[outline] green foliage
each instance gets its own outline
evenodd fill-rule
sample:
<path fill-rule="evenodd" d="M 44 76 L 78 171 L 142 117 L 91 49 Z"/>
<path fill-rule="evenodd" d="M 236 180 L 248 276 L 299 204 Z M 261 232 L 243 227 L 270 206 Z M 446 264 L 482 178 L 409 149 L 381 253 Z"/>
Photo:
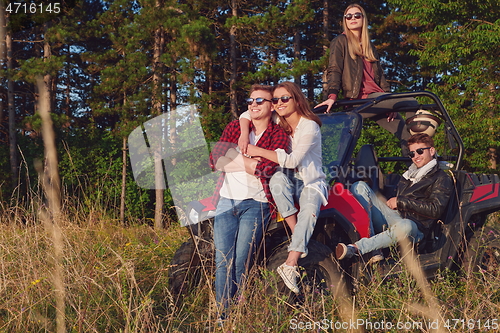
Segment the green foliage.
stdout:
<path fill-rule="evenodd" d="M 27 192 L 37 175 L 32 166 L 34 160 L 43 158 L 39 119 L 35 112 L 37 90 L 33 83 L 37 75 L 52 75 L 52 116 L 56 129 L 64 185 L 68 188 L 78 188 L 90 198 L 101 200 L 115 209 L 120 195 L 122 140 L 136 127 L 160 113 L 174 111 L 178 105 L 197 104 L 207 142 L 215 142 L 233 116 L 230 112 L 231 97 L 238 106 L 237 114 L 246 108 L 243 101 L 251 84 L 258 82 L 272 84 L 284 80 L 294 80 L 301 84 L 312 105 L 323 100 L 323 76 L 327 66 L 329 40 L 341 32 L 340 22 L 346 3 L 314 0 L 238 2 L 235 8 L 227 1 L 117 0 L 106 2 L 79 0 L 66 2 L 59 15 L 11 15 L 9 29 L 13 32 L 15 129 L 23 162 L 20 174 L 28 177 L 18 189 Z M 498 90 L 500 86 L 498 47 L 500 40 L 499 4 L 495 1 L 461 1 L 419 0 L 410 2 L 399 0 L 362 2 L 368 13 L 372 39 L 382 57 L 382 63 L 394 91 L 426 89 L 436 93 L 449 111 L 466 147 L 466 169 L 473 171 L 490 171 L 493 155 L 498 149 L 500 120 L 498 104 Z M 400 155 L 395 138 L 368 120 L 359 144 L 374 143 L 382 155 Z M 127 207 L 132 215 L 150 216 L 154 194 L 136 188 L 129 173 L 127 182 Z M 9 153 L 5 144 L 0 156 L 3 184 L 9 184 Z M 7 107 L 7 80 L 1 80 L 0 96 L 3 107 Z M 4 112 L 0 139 L 8 143 L 8 120 Z M 154 61 L 158 33 L 163 42 L 158 63 Z M 175 177 L 186 178 L 188 169 L 180 163 Z M 234 59 L 230 49 L 231 31 L 235 37 Z M 230 90 L 230 79 L 235 76 L 235 97 Z M 50 48 L 51 54 L 43 54 L 44 41 Z M 8 198 L 11 190 L 5 185 L 2 190 Z M 189 191 L 194 197 L 198 187 L 193 185 Z M 384 167 L 389 172 L 398 167 L 389 165 Z M 328 4 L 329 17 L 322 15 Z M 6 66 L 2 65 L 0 71 L 6 75 Z M 203 183 L 203 193 L 210 186 Z M 168 192 L 165 199 L 171 203 Z"/>
<path fill-rule="evenodd" d="M 498 49 L 500 42 L 500 21 L 497 16 L 500 6 L 499 2 L 487 1 L 479 3 L 475 1 L 447 2 L 423 0 L 408 2 L 396 0 L 388 2 L 400 8 L 396 20 L 412 22 L 414 26 L 426 29 L 419 36 L 419 47 L 411 52 L 418 57 L 421 65 L 429 68 L 435 79 L 427 87 L 441 98 L 455 122 L 457 128 L 463 139 L 467 152 L 466 160 L 470 168 L 477 170 L 486 170 L 491 167 L 492 156 L 488 149 L 498 149 L 500 140 L 500 110 L 498 106 L 500 83 Z"/>
<path fill-rule="evenodd" d="M 87 211 L 86 207 L 90 207 L 94 204 L 107 209 L 111 209 L 118 213 L 120 204 L 122 164 L 122 158 L 121 139 L 115 137 L 111 134 L 98 131 L 80 131 L 76 136 L 68 137 L 62 144 L 60 154 L 60 174 L 67 193 L 78 197 L 82 202 L 81 210 Z M 150 201 L 154 195 L 151 191 L 143 190 L 136 185 L 129 164 L 128 168 L 126 188 L 126 204 L 127 216 L 129 220 L 142 220 L 153 217 L 153 212 Z M 170 207 L 172 204 L 171 199 L 166 198 Z M 94 148 L 89 150 L 89 145 Z"/>
<path fill-rule="evenodd" d="M 64 57 L 52 57 L 49 59 L 40 59 L 32 58 L 24 61 L 20 60 L 21 67 L 21 71 L 17 72 L 13 78 L 16 80 L 25 80 L 30 83 L 36 83 L 37 77 L 43 76 L 47 74 L 52 75 L 56 75 L 59 70 L 63 67 Z"/>

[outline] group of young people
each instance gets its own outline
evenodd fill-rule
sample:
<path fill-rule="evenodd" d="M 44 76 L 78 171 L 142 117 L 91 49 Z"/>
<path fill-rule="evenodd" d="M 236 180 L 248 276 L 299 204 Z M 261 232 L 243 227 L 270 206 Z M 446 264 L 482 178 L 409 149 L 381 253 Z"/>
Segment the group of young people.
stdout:
<path fill-rule="evenodd" d="M 308 255 L 307 245 L 312 235 L 321 206 L 327 204 L 328 189 L 322 167 L 320 119 L 311 109 L 306 98 L 297 84 L 287 81 L 273 87 L 265 85 L 253 85 L 247 99 L 248 109 L 239 119 L 228 124 L 211 154 L 212 168 L 222 171 L 214 195 L 216 210 L 214 221 L 214 234 L 216 271 L 215 282 L 216 300 L 223 314 L 244 283 L 257 246 L 264 235 L 268 223 L 278 211 L 291 231 L 288 259 L 276 270 L 291 291 L 298 293 L 298 260 Z M 364 118 L 371 117 L 382 127 L 394 134 L 400 139 L 404 154 L 411 157 L 413 163 L 403 176 L 396 197 L 382 203 L 369 187 L 363 182 L 354 184 L 351 190 L 370 215 L 373 233 L 370 238 L 364 238 L 354 244 L 337 244 L 336 255 L 339 260 L 367 253 L 396 244 L 399 234 L 419 241 L 424 237 L 433 221 L 441 216 L 448 202 L 452 180 L 437 166 L 433 139 L 424 133 L 410 137 L 401 114 L 391 111 L 401 106 L 415 105 L 413 98 L 388 102 L 376 108 L 384 108 L 384 113 L 372 108 L 363 114 Z M 328 99 L 316 106 L 327 105 L 329 111 L 341 91 L 344 98 L 352 99 L 371 98 L 390 91 L 382 70 L 378 56 L 368 34 L 368 21 L 364 9 L 356 4 L 346 8 L 343 19 L 344 33 L 331 41 L 328 71 Z"/>

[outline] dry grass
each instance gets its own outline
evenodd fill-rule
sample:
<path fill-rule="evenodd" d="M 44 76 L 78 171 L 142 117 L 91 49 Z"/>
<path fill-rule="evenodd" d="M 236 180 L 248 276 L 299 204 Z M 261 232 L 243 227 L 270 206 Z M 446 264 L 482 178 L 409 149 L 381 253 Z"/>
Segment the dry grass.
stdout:
<path fill-rule="evenodd" d="M 348 321 L 349 311 L 354 321 L 363 320 L 366 331 L 398 332 L 402 330 L 393 329 L 377 330 L 373 325 L 405 323 L 408 332 L 463 332 L 462 322 L 454 323 L 453 319 L 461 320 L 465 323 L 490 320 L 498 318 L 500 298 L 500 280 L 499 276 L 472 275 L 466 276 L 444 271 L 436 280 L 429 282 L 416 279 L 411 267 L 396 278 L 378 277 L 368 284 L 359 286 L 359 292 L 351 299 L 351 309 L 328 294 L 310 294 L 302 305 L 293 304 L 283 295 L 266 293 L 277 278 L 276 273 L 254 269 L 248 286 L 232 311 L 224 328 L 217 328 L 213 302 L 212 279 L 194 290 L 176 307 L 168 290 L 167 278 L 170 260 L 178 247 L 188 236 L 184 229 L 175 226 L 161 232 L 144 225 L 122 227 L 106 218 L 106 213 L 98 217 L 94 216 L 80 216 L 83 220 L 75 222 L 74 217 L 61 220 L 61 232 L 64 248 L 62 260 L 65 289 L 65 321 L 68 332 L 205 332 L 215 331 L 238 332 L 266 332 L 313 331 L 328 332 L 334 326 Z M 14 218 L 27 222 L 23 224 L 10 222 L 5 212 L 0 225 L 0 296 L 3 301 L 0 305 L 0 332 L 52 332 L 56 330 L 56 299 L 52 279 L 54 268 L 52 244 L 53 240 L 35 214 Z M 436 318 L 440 320 L 439 331 L 431 325 Z M 449 324 L 461 327 L 449 330 L 445 327 L 447 319 Z"/>
<path fill-rule="evenodd" d="M 359 286 L 359 291 L 352 297 L 310 292 L 301 304 L 292 304 L 286 295 L 272 292 L 278 278 L 275 272 L 271 272 L 255 267 L 241 296 L 232 308 L 224 327 L 217 327 L 211 276 L 176 306 L 168 288 L 168 273 L 170 260 L 177 249 L 188 236 L 186 230 L 172 225 L 168 230 L 155 230 L 146 225 L 121 226 L 115 218 L 115 212 L 109 212 L 101 206 L 60 197 L 60 192 L 51 192 L 59 184 L 54 169 L 49 169 L 47 177 L 40 173 L 44 184 L 45 200 L 39 193 L 32 193 L 25 203 L 10 206 L 3 202 L 0 207 L 0 333 L 51 332 L 217 332 L 332 332 L 376 331 L 389 332 L 429 332 L 500 331 L 500 279 L 498 272 L 463 275 L 444 271 L 436 280 L 429 282 L 424 279 L 411 251 L 403 252 L 402 259 L 407 269 L 397 277 L 377 276 L 368 284 Z M 498 215 L 488 223 L 498 223 Z"/>
<path fill-rule="evenodd" d="M 85 227 L 80 227 L 68 221 L 62 221 L 60 230 L 64 245 L 63 263 L 65 292 L 65 321 L 68 331 L 77 332 L 150 332 L 161 331 L 160 326 L 165 324 L 162 319 L 173 309 L 169 307 L 171 303 L 166 287 L 168 264 L 170 258 L 182 239 L 187 236 L 184 230 L 174 228 L 168 231 L 156 232 L 146 226 L 123 228 L 111 225 L 105 221 Z M 13 223 L 4 223 L 0 225 L 0 296 L 3 301 L 0 307 L 0 332 L 51 332 L 56 330 L 56 297 L 52 280 L 55 267 L 53 256 L 53 239 L 40 222 L 30 220 L 26 226 Z"/>

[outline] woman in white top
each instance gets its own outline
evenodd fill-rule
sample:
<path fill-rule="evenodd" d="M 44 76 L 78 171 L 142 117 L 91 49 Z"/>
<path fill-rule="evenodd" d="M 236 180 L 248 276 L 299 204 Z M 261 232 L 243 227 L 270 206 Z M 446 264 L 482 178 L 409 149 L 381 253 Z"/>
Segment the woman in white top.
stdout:
<path fill-rule="evenodd" d="M 270 183 L 271 191 L 279 212 L 284 218 L 292 232 L 292 239 L 288 249 L 289 253 L 286 262 L 279 266 L 277 270 L 287 286 L 295 293 L 299 292 L 297 281 L 299 276 L 298 267 L 298 258 L 307 256 L 307 245 L 313 232 L 320 209 L 321 204 L 326 205 L 328 192 L 324 173 L 322 169 L 321 133 L 320 129 L 321 122 L 318 116 L 311 111 L 306 98 L 297 84 L 288 81 L 279 84 L 275 87 L 272 100 L 278 116 L 278 122 L 291 137 L 292 145 L 292 153 L 288 154 L 282 149 L 271 151 L 251 145 L 246 146 L 246 154 L 257 157 L 266 158 L 279 164 L 282 169 L 272 176 Z M 245 137 L 243 132 L 248 130 L 248 124 L 246 120 L 249 115 L 245 112 L 240 118 L 242 137 Z M 295 206 L 295 202 L 299 202 L 300 212 Z"/>

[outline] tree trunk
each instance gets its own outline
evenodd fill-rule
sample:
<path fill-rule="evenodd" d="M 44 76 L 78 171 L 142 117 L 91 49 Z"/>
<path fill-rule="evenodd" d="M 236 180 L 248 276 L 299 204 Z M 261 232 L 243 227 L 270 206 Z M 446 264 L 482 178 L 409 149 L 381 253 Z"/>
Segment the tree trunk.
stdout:
<path fill-rule="evenodd" d="M 53 283 L 56 301 L 56 333 L 62 333 L 66 332 L 65 311 L 65 294 L 63 260 L 64 243 L 60 229 L 61 217 L 61 207 L 62 203 L 61 192 L 61 186 L 58 168 L 58 161 L 55 135 L 51 115 L 54 108 L 54 78 L 49 74 L 45 74 L 42 80 L 38 80 L 39 106 L 38 111 L 42 120 L 42 135 L 44 143 L 45 151 L 46 168 L 48 176 L 44 182 L 44 187 L 47 194 L 48 206 L 52 216 L 52 223 L 46 218 L 46 226 L 48 231 L 51 231 L 53 240 L 55 266 L 53 276 Z M 47 33 L 50 23 L 44 23 L 43 58 L 44 62 L 49 62 L 52 55 L 52 49 L 50 44 L 47 39 Z"/>
<path fill-rule="evenodd" d="M 65 112 L 68 118 L 69 122 L 71 118 L 72 117 L 70 104 L 71 106 L 71 69 L 70 62 L 71 54 L 70 45 L 68 45 L 67 50 L 67 54 L 66 75 L 66 81 L 65 102 Z"/>
<path fill-rule="evenodd" d="M 159 230 L 163 228 L 163 218 L 164 196 L 164 189 L 161 188 L 162 182 L 161 180 L 163 176 L 163 166 L 161 156 L 157 151 L 154 158 L 155 172 L 155 182 L 156 186 L 155 193 L 155 202 L 156 202 L 155 206 L 154 229 Z"/>
<path fill-rule="evenodd" d="M 125 210 L 126 204 L 125 206 L 126 192 L 126 187 L 127 165 L 127 138 L 125 135 L 122 140 L 122 174 L 121 194 L 120 201 L 120 220 L 122 224 L 125 224 Z"/>
<path fill-rule="evenodd" d="M 170 123 L 169 136 L 171 145 L 175 150 L 175 145 L 177 141 L 176 121 L 177 115 L 176 109 L 177 105 L 177 77 L 175 73 L 173 73 L 170 80 L 170 99 L 169 103 L 170 107 Z"/>
<path fill-rule="evenodd" d="M 490 84 L 490 93 L 491 91 L 490 100 L 490 107 L 489 116 L 493 119 L 495 116 L 495 111 L 494 113 L 496 103 L 495 94 L 497 89 L 496 88 L 494 84 Z M 488 150 L 490 169 L 496 169 L 497 167 L 497 161 L 498 155 L 497 148 L 493 147 L 489 147 Z M 495 137 L 496 135 L 496 131 L 498 131 L 498 127 L 497 129 L 490 127 L 489 130 L 491 133 L 491 137 Z"/>
<path fill-rule="evenodd" d="M 300 60 L 301 56 L 300 50 L 301 46 L 301 36 L 300 32 L 298 28 L 295 28 L 294 39 L 294 44 L 293 42 L 294 48 L 294 57 L 296 60 Z M 301 77 L 302 76 L 298 75 L 294 77 L 294 82 L 300 86 L 301 86 Z"/>
<path fill-rule="evenodd" d="M 3 66 L 5 47 L 5 32 L 7 15 L 8 15 L 5 9 L 3 1 L 1 1 L 0 4 L 0 60 Z"/>
<path fill-rule="evenodd" d="M 324 0 L 323 3 L 323 10 L 322 14 L 323 20 L 323 40 L 324 38 L 323 49 L 325 54 L 328 53 L 328 49 L 329 45 L 330 37 L 329 31 L 330 27 L 329 2 L 328 0 Z M 327 68 L 324 69 L 322 76 L 323 96 L 323 100 L 326 100 L 328 98 L 327 93 Z"/>
<path fill-rule="evenodd" d="M 121 186 L 120 207 L 120 220 L 121 224 L 126 224 L 125 217 L 126 201 L 125 203 L 126 195 L 126 187 L 127 165 L 127 138 L 123 136 L 122 153 L 122 182 Z M 125 90 L 123 93 L 123 105 L 125 108 L 127 101 L 127 93 Z M 122 55 L 125 57 L 125 54 Z"/>
<path fill-rule="evenodd" d="M 237 103 L 236 86 L 235 86 L 237 78 L 237 62 L 236 58 L 237 56 L 236 33 L 236 26 L 232 25 L 230 29 L 230 58 L 231 70 L 229 87 L 230 89 L 229 96 L 230 94 L 230 112 L 236 120 L 238 116 L 237 111 Z M 233 18 L 237 16 L 237 0 L 231 0 L 232 14 Z"/>
<path fill-rule="evenodd" d="M 4 71 L 5 59 L 5 41 L 6 13 L 4 9 L 3 2 L 0 2 L 0 69 Z M 0 127 L 3 127 L 4 115 L 4 100 L 6 95 L 3 95 L 0 91 Z M 0 86 L 4 86 L 5 79 L 2 77 L 0 80 Z"/>
<path fill-rule="evenodd" d="M 161 56 L 163 51 L 165 40 L 163 27 L 161 26 L 155 30 L 155 35 L 153 55 L 153 87 L 152 106 L 154 114 L 157 116 L 163 114 L 163 107 L 162 88 L 163 84 L 162 79 L 162 71 Z M 163 171 L 161 156 L 155 156 L 155 183 L 157 184 L 155 190 L 155 207 L 154 228 L 158 230 L 163 228 L 164 193 L 164 189 L 160 186 L 165 178 Z M 157 0 L 155 7 L 159 8 L 163 5 L 161 0 Z"/>
<path fill-rule="evenodd" d="M 169 140 L 170 148 L 174 154 L 176 150 L 177 138 L 176 124 L 177 116 L 177 109 L 176 111 L 177 103 L 177 77 L 175 73 L 172 73 L 170 80 L 170 87 L 169 110 L 169 132 L 168 136 Z M 173 159 L 165 163 L 171 163 L 174 167 L 177 161 L 174 157 Z M 163 207 L 164 194 L 162 190 L 161 194 L 162 206 Z M 160 194 L 157 189 L 157 201 L 160 200 Z"/>
<path fill-rule="evenodd" d="M 46 74 L 43 78 L 47 95 L 48 101 L 47 105 L 48 109 L 48 111 L 47 109 L 49 116 L 53 111 L 54 107 L 53 88 L 53 78 L 50 74 Z M 45 62 L 49 61 L 52 55 L 52 50 L 50 44 L 45 39 L 43 43 L 43 57 Z M 47 22 L 44 26 L 44 31 L 45 33 L 49 27 L 50 26 Z M 44 32 L 44 37 L 46 35 Z"/>
<path fill-rule="evenodd" d="M 12 178 L 12 188 L 16 188 L 18 184 L 18 169 L 19 167 L 17 149 L 16 124 L 15 122 L 16 118 L 14 103 L 14 86 L 11 74 L 8 74 L 7 81 L 7 103 L 9 122 L 9 151 L 10 163 Z M 9 17 L 6 15 L 6 32 L 5 43 L 7 62 L 7 68 L 9 72 L 13 70 L 12 38 L 11 32 L 9 26 Z"/>
<path fill-rule="evenodd" d="M 51 235 L 53 250 L 54 269 L 52 275 L 52 280 L 55 297 L 56 323 L 56 333 L 62 333 L 66 332 L 65 311 L 65 292 L 63 259 L 64 255 L 64 242 L 61 229 L 61 186 L 58 168 L 58 162 L 55 135 L 52 120 L 50 114 L 50 105 L 51 103 L 50 90 L 45 78 L 38 79 L 37 86 L 40 97 L 38 110 L 42 123 L 42 135 L 44 143 L 45 156 L 46 166 L 43 174 L 43 186 L 46 196 L 49 215 L 44 209 L 41 215 L 46 227 L 47 232 Z"/>

